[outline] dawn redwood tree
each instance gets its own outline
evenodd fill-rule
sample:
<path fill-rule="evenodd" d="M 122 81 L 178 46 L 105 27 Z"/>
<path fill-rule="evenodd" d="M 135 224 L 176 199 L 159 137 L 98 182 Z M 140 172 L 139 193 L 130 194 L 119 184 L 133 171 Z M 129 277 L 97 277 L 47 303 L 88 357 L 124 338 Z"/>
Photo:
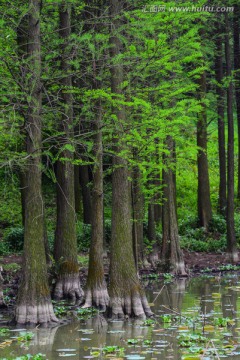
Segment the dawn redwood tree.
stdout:
<path fill-rule="evenodd" d="M 69 62 L 68 63 L 69 51 L 69 45 L 68 43 L 71 30 L 71 6 L 63 2 L 60 6 L 59 19 L 60 17 L 59 30 L 59 35 L 62 40 L 61 49 L 61 68 L 62 72 L 61 87 L 61 96 L 63 109 L 60 129 L 63 135 L 61 139 L 62 145 L 61 159 L 57 161 L 56 171 L 57 187 L 57 223 L 55 235 L 54 256 L 59 268 L 58 277 L 54 291 L 54 297 L 58 299 L 70 297 L 73 300 L 82 298 L 83 294 L 80 283 L 79 272 L 79 268 L 77 258 L 77 247 L 75 209 L 74 177 L 73 152 L 71 141 L 73 134 L 73 115 L 72 96 L 70 92 L 72 85 Z"/>
<path fill-rule="evenodd" d="M 109 293 L 110 299 L 110 312 L 113 317 L 135 316 L 140 317 L 150 316 L 152 313 L 148 304 L 144 291 L 141 287 L 137 274 L 134 260 L 131 218 L 131 194 L 130 190 L 128 165 L 127 160 L 123 159 L 119 154 L 124 144 L 120 144 L 120 140 L 123 127 L 126 122 L 126 115 L 124 107 L 119 105 L 114 107 L 114 114 L 116 118 L 114 140 L 113 170 L 112 177 L 112 220 L 111 239 Z M 117 58 L 123 49 L 122 44 L 120 39 L 121 13 L 123 9 L 123 3 L 117 0 L 110 0 L 110 7 L 111 32 L 110 37 L 110 53 L 112 61 L 111 70 L 111 90 L 116 101 L 122 94 L 121 86 L 124 79 L 123 74 L 123 67 Z"/>
<path fill-rule="evenodd" d="M 88 307 L 95 306 L 105 311 L 109 303 L 109 298 L 104 274 L 103 259 L 103 242 L 104 232 L 103 209 L 103 169 L 102 158 L 103 154 L 102 137 L 102 116 L 101 101 L 99 100 L 96 105 L 95 110 L 95 120 L 93 126 L 93 131 L 95 132 L 93 150 L 95 158 L 95 161 L 93 169 L 92 192 L 92 209 L 93 215 L 91 225 L 92 225 L 91 238 L 89 257 L 88 274 L 85 295 L 85 303 L 84 307 Z"/>
<path fill-rule="evenodd" d="M 224 104 L 225 92 L 223 86 L 223 78 L 224 74 L 223 69 L 223 38 L 222 25 L 218 22 L 216 25 L 216 38 L 215 61 L 215 75 L 217 84 L 216 85 L 216 97 L 217 105 L 218 127 L 218 138 L 219 160 L 219 206 L 218 208 L 221 215 L 226 216 L 226 208 L 227 204 L 226 191 L 226 159 L 225 136 L 224 108 Z"/>
<path fill-rule="evenodd" d="M 233 83 L 231 79 L 232 74 L 231 61 L 231 54 L 229 34 L 229 24 L 228 15 L 229 14 L 225 13 L 225 22 L 226 26 L 225 33 L 225 46 L 226 68 L 226 75 L 229 79 L 229 83 L 227 89 L 227 107 L 228 129 L 228 140 L 227 147 L 228 145 L 227 158 L 227 251 L 232 262 L 237 262 L 239 258 L 238 256 L 236 239 L 234 219 L 234 130 L 233 107 Z"/>
<path fill-rule="evenodd" d="M 201 75 L 199 81 L 199 98 L 202 103 L 202 109 L 199 115 L 197 122 L 197 146 L 199 147 L 197 160 L 198 170 L 198 214 L 199 226 L 208 229 L 209 222 L 212 217 L 212 213 L 210 196 L 209 173 L 208 169 L 207 146 L 207 119 L 206 106 L 204 102 L 206 94 L 206 72 L 204 71 Z"/>
<path fill-rule="evenodd" d="M 234 68 L 235 86 L 236 108 L 237 115 L 238 131 L 238 183 L 237 194 L 239 201 L 240 199 L 240 42 L 240 31 L 239 24 L 240 8 L 239 4 L 235 3 L 234 5 L 233 22 L 233 30 L 234 44 L 233 48 L 234 52 Z"/>
<path fill-rule="evenodd" d="M 44 245 L 44 222 L 42 189 L 41 156 L 42 137 L 41 130 L 42 126 L 41 115 L 42 96 L 41 91 L 41 58 L 40 35 L 40 13 L 41 1 L 37 0 L 29 0 L 28 23 L 28 40 L 27 53 L 28 67 L 25 72 L 26 76 L 26 81 L 29 98 L 27 113 L 25 117 L 26 149 L 28 155 L 25 170 L 25 179 L 27 188 L 25 200 L 24 243 L 23 270 L 20 286 L 18 292 L 15 314 L 15 322 L 23 324 L 31 323 L 34 324 L 49 323 L 57 320 L 54 313 L 49 291 L 46 260 Z"/>
<path fill-rule="evenodd" d="M 93 103 L 93 109 L 94 117 L 92 122 L 93 140 L 93 149 L 94 163 L 92 172 L 92 176 L 91 219 L 91 238 L 89 258 L 88 274 L 85 295 L 85 303 L 84 307 L 96 306 L 104 311 L 107 309 L 109 302 L 109 297 L 104 274 L 103 257 L 104 222 L 104 210 L 103 195 L 104 191 L 103 186 L 103 142 L 102 129 L 103 125 L 102 116 L 102 107 L 101 98 L 97 98 Z M 99 46 L 97 40 L 94 38 L 95 50 L 92 61 L 93 72 L 92 87 L 96 92 L 101 89 L 100 77 L 99 70 L 102 64 L 99 58 Z M 97 34 L 102 26 L 98 24 L 102 13 L 101 2 L 100 0 L 91 1 L 92 9 L 95 18 L 94 29 Z"/>
<path fill-rule="evenodd" d="M 178 275 L 186 275 L 185 265 L 182 252 L 180 248 L 180 244 L 179 240 L 176 205 L 176 189 L 174 169 L 175 157 L 174 153 L 175 151 L 175 146 L 173 138 L 169 135 L 168 135 L 165 142 L 166 147 L 168 151 L 168 154 L 165 154 L 163 161 L 165 166 L 164 167 L 162 179 L 163 189 L 162 219 L 162 237 L 163 235 L 160 261 L 164 268 Z"/>

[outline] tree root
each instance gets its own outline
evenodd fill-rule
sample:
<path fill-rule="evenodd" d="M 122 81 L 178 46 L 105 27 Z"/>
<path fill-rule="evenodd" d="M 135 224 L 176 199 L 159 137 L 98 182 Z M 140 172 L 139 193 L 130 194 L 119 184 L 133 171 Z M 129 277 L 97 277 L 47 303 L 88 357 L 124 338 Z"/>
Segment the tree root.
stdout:
<path fill-rule="evenodd" d="M 54 291 L 54 299 L 59 300 L 65 298 L 69 298 L 73 301 L 80 300 L 83 298 L 84 294 L 80 284 L 79 274 L 72 274 L 70 275 L 64 275 L 60 277 L 57 281 Z"/>
<path fill-rule="evenodd" d="M 152 317 L 153 313 L 150 308 L 148 304 L 148 302 L 145 295 L 142 295 L 138 292 L 130 296 L 121 297 L 113 296 L 110 300 L 110 310 L 112 318 L 120 318 L 129 317 L 133 316 L 139 318 L 144 319 L 147 317 Z"/>
<path fill-rule="evenodd" d="M 40 304 L 31 305 L 27 304 L 17 305 L 15 312 L 15 319 L 16 323 L 21 324 L 34 324 L 32 325 L 41 324 L 47 324 L 55 322 L 58 322 L 58 320 L 54 313 L 53 307 L 50 301 L 49 299 L 49 301 L 38 303 Z"/>
<path fill-rule="evenodd" d="M 109 297 L 107 289 L 106 284 L 102 284 L 102 286 L 96 286 L 88 287 L 85 292 L 85 303 L 83 307 L 83 308 L 92 307 L 92 306 L 96 307 L 105 312 L 109 304 Z"/>

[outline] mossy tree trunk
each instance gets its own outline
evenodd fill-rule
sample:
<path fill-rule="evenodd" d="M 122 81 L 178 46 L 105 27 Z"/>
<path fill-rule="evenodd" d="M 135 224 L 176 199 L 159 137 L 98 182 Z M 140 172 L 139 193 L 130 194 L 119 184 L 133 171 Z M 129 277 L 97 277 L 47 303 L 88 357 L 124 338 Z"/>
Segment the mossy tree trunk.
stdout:
<path fill-rule="evenodd" d="M 102 158 L 103 154 L 102 141 L 102 133 L 101 129 L 102 125 L 102 112 L 100 99 L 96 105 L 95 111 L 96 115 L 96 119 L 93 125 L 93 129 L 95 133 L 94 138 L 94 149 L 95 162 L 93 170 L 92 191 L 92 212 L 94 215 L 92 218 L 92 224 L 91 241 L 89 257 L 88 278 L 87 278 L 85 307 L 95 306 L 105 311 L 109 303 L 109 298 L 104 274 L 103 259 L 103 236 L 104 231 L 103 226 L 104 226 L 103 219 L 103 169 Z"/>
<path fill-rule="evenodd" d="M 197 160 L 198 170 L 198 216 L 199 226 L 208 229 L 209 223 L 212 217 L 212 213 L 210 197 L 209 173 L 208 169 L 207 146 L 207 119 L 206 106 L 204 102 L 206 95 L 206 74 L 204 71 L 201 75 L 199 82 L 199 98 L 202 103 L 202 110 L 199 115 L 199 118 L 197 122 L 197 146 L 199 147 Z"/>
<path fill-rule="evenodd" d="M 77 245 L 76 230 L 75 207 L 74 178 L 73 152 L 69 148 L 65 148 L 67 143 L 71 147 L 71 139 L 73 135 L 73 119 L 72 96 L 66 89 L 70 89 L 72 85 L 72 81 L 70 73 L 70 67 L 67 60 L 69 55 L 69 47 L 68 43 L 71 30 L 71 26 L 70 22 L 71 16 L 71 7 L 64 2 L 60 6 L 60 15 L 59 35 L 62 40 L 61 51 L 61 70 L 65 76 L 62 79 L 62 91 L 61 91 L 63 111 L 62 120 L 60 128 L 65 135 L 61 140 L 63 144 L 63 149 L 61 156 L 64 160 L 59 160 L 56 167 L 57 189 L 57 223 L 55 235 L 54 256 L 55 260 L 58 265 L 58 277 L 54 291 L 54 296 L 56 299 L 67 298 L 74 300 L 82 298 L 83 292 L 80 285 L 79 268 L 77 258 Z"/>
<path fill-rule="evenodd" d="M 81 165 L 79 169 L 79 175 L 80 183 L 82 190 L 83 211 L 83 220 L 84 224 L 91 224 L 92 216 L 92 198 L 91 191 L 89 185 L 90 181 L 89 176 L 89 166 L 87 165 Z"/>
<path fill-rule="evenodd" d="M 3 288 L 3 280 L 2 273 L 1 275 L 3 269 L 2 268 L 1 266 L 0 268 L 0 308 L 4 307 L 6 306 L 4 301 Z"/>
<path fill-rule="evenodd" d="M 234 5 L 233 21 L 233 25 L 234 47 L 234 68 L 235 86 L 236 108 L 237 115 L 238 133 L 238 181 L 237 196 L 239 201 L 240 199 L 240 30 L 239 25 L 240 7 L 237 1 Z"/>
<path fill-rule="evenodd" d="M 232 262 L 237 262 L 239 258 L 238 256 L 236 239 L 234 219 L 234 130 L 233 107 L 233 84 L 230 80 L 227 90 L 227 107 L 228 129 L 228 140 L 227 163 L 227 249 L 229 257 Z M 229 26 L 228 15 L 229 14 L 225 13 L 225 22 L 226 26 L 225 37 L 225 45 L 226 67 L 226 74 L 229 79 L 232 75 L 231 62 L 231 56 L 229 36 Z"/>
<path fill-rule="evenodd" d="M 54 314 L 48 283 L 46 259 L 44 245 L 44 222 L 41 173 L 41 147 L 42 143 L 41 134 L 41 105 L 42 101 L 41 92 L 41 64 L 40 41 L 40 0 L 30 0 L 29 4 L 28 23 L 28 51 L 27 56 L 28 60 L 27 79 L 27 91 L 29 92 L 30 98 L 28 105 L 28 112 L 25 119 L 26 143 L 26 148 L 28 155 L 28 159 L 25 172 L 26 180 L 25 213 L 23 272 L 21 282 L 18 293 L 15 314 L 15 319 L 17 323 L 26 324 L 30 323 L 33 324 L 48 323 L 57 320 Z"/>
<path fill-rule="evenodd" d="M 121 150 L 123 145 L 119 144 L 122 128 L 126 122 L 124 107 L 120 106 L 114 108 L 114 113 L 117 119 L 115 134 L 115 141 L 113 161 L 112 186 L 112 224 L 111 241 L 110 264 L 110 281 L 109 285 L 110 305 L 110 312 L 113 317 L 135 316 L 140 317 L 153 314 L 150 309 L 144 292 L 140 285 L 136 270 L 133 251 L 132 226 L 131 221 L 131 197 L 130 186 L 128 178 L 129 174 L 127 161 L 118 155 Z M 122 50 L 119 29 L 121 22 L 120 18 L 123 7 L 123 3 L 117 0 L 110 0 L 111 34 L 110 43 L 111 57 L 114 61 Z M 115 62 L 111 67 L 111 87 L 112 93 L 118 96 L 122 94 L 121 85 L 123 81 L 123 69 L 121 64 Z"/>
<path fill-rule="evenodd" d="M 166 271 L 170 271 L 178 275 L 186 275 L 185 265 L 182 252 L 180 248 L 178 229 L 177 217 L 176 210 L 176 190 L 175 177 L 173 167 L 173 163 L 175 163 L 174 149 L 175 149 L 174 141 L 171 136 L 167 136 L 165 144 L 169 154 L 164 156 L 164 160 L 165 168 L 163 171 L 163 199 L 162 212 L 163 216 L 162 220 L 163 236 L 161 254 L 161 261 L 162 265 Z"/>
<path fill-rule="evenodd" d="M 222 50 L 223 42 L 223 32 L 218 22 L 216 25 L 217 34 L 216 39 L 215 71 L 217 84 L 216 85 L 217 104 L 218 124 L 218 137 L 219 159 L 219 176 L 220 180 L 219 185 L 219 202 L 218 207 L 219 213 L 226 217 L 227 198 L 226 191 L 226 158 L 225 135 L 224 108 L 224 104 L 225 92 L 223 85 L 223 79 L 224 75 L 223 66 L 223 48 Z"/>
<path fill-rule="evenodd" d="M 133 233 L 135 258 L 136 264 L 143 263 L 144 257 L 143 231 L 144 209 L 144 197 L 142 191 L 140 182 L 141 180 L 141 174 L 139 169 L 140 168 L 136 167 L 133 169 L 132 192 L 133 214 Z"/>

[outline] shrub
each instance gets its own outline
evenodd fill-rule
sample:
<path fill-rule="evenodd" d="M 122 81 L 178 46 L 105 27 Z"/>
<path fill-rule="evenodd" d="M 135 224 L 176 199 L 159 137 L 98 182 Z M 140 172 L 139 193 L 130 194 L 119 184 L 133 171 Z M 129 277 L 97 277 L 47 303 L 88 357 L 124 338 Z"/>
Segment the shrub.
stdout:
<path fill-rule="evenodd" d="M 4 231 L 3 241 L 6 245 L 10 251 L 17 252 L 19 252 L 23 250 L 24 236 L 24 229 L 21 227 L 11 227 L 7 229 Z"/>

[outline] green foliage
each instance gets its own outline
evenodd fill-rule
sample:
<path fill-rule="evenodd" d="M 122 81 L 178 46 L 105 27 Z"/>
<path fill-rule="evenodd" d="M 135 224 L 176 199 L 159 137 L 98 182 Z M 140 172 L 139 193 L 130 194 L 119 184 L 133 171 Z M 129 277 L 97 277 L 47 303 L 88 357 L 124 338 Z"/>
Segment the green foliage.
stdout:
<path fill-rule="evenodd" d="M 4 241 L 7 245 L 10 251 L 15 252 L 19 252 L 23 250 L 24 236 L 24 229 L 21 227 L 12 227 L 5 230 L 3 239 Z"/>
<path fill-rule="evenodd" d="M 62 317 L 67 315 L 68 313 L 68 309 L 64 306 L 54 306 L 54 312 L 57 317 Z"/>
<path fill-rule="evenodd" d="M 34 335 L 34 333 L 30 332 L 20 332 L 20 336 L 17 337 L 17 340 L 20 342 L 27 342 L 33 339 Z"/>
<path fill-rule="evenodd" d="M 4 358 L 1 360 L 46 360 L 46 355 L 39 353 L 40 354 L 33 355 L 29 354 L 22 356 L 14 358 Z"/>
<path fill-rule="evenodd" d="M 116 353 L 120 356 L 124 356 L 124 351 L 126 350 L 122 347 L 116 346 L 112 345 L 114 346 L 106 346 L 102 348 L 102 352 L 105 354 L 114 354 Z"/>
<path fill-rule="evenodd" d="M 7 263 L 9 264 L 4 264 L 3 267 L 4 270 L 8 272 L 16 273 L 17 272 L 21 269 L 21 265 L 20 265 L 16 263 Z"/>
<path fill-rule="evenodd" d="M 7 328 L 0 328 L 0 336 L 10 335 L 8 334 L 10 334 L 10 330 Z"/>
<path fill-rule="evenodd" d="M 94 317 L 98 312 L 99 311 L 95 308 L 91 308 L 93 307 L 89 308 L 81 308 L 77 309 L 77 312 L 76 313 L 79 319 L 86 319 Z"/>
<path fill-rule="evenodd" d="M 78 222 L 77 225 L 77 238 L 78 250 L 83 252 L 87 252 L 88 251 L 90 247 L 91 235 L 91 225 L 82 223 L 83 222 Z"/>

